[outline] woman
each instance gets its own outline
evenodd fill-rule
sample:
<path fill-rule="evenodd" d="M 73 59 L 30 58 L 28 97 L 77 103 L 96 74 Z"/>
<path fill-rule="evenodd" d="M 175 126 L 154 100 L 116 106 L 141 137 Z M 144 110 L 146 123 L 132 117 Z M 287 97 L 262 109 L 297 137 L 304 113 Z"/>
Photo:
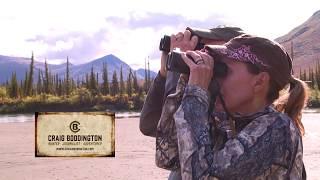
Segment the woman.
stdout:
<path fill-rule="evenodd" d="M 176 95 L 167 98 L 157 130 L 157 139 L 156 162 L 159 167 L 170 169 L 181 169 L 182 179 L 208 179 L 212 178 L 225 179 L 305 179 L 305 172 L 302 157 L 302 141 L 301 136 L 305 133 L 301 120 L 301 112 L 306 102 L 308 94 L 308 89 L 305 83 L 292 76 L 292 61 L 282 46 L 277 43 L 264 38 L 247 35 L 243 35 L 233 39 L 221 46 L 217 45 L 207 46 L 201 51 L 189 51 L 183 54 L 183 59 L 190 69 L 189 79 L 181 78 Z M 220 86 L 220 98 L 216 101 L 213 113 L 209 115 L 210 95 L 208 88 L 212 78 L 216 78 Z M 213 77 L 213 71 L 214 61 L 220 61 L 229 66 L 225 77 Z M 176 104 L 178 98 L 182 98 L 180 107 Z M 173 117 L 169 114 L 175 111 L 175 107 L 179 107 Z M 187 83 L 185 90 L 182 82 Z M 281 93 L 286 89 L 287 93 Z"/>

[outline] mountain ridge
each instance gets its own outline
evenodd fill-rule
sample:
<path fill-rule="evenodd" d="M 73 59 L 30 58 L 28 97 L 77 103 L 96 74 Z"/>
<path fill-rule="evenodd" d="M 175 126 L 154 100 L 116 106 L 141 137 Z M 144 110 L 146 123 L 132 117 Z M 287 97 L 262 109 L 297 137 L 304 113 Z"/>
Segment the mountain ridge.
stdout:
<path fill-rule="evenodd" d="M 320 61 L 320 40 L 319 42 L 320 36 L 320 10 L 318 10 L 309 18 L 304 22 L 293 29 L 286 34 L 282 36 L 274 39 L 283 46 L 292 57 L 293 61 L 293 65 L 294 71 L 296 75 L 300 72 L 300 69 L 304 70 L 314 66 L 319 59 Z"/>
<path fill-rule="evenodd" d="M 93 60 L 82 64 L 75 65 L 70 63 L 69 65 L 71 77 L 76 80 L 79 79 L 84 79 L 86 74 L 91 72 L 91 68 L 94 68 L 94 72 L 98 74 L 99 78 L 99 82 L 102 82 L 102 77 L 101 79 L 103 63 L 106 63 L 108 67 L 108 78 L 110 82 L 114 71 L 116 71 L 118 79 L 120 78 L 120 67 L 124 68 L 123 69 L 123 77 L 125 81 L 129 74 L 130 68 L 134 74 L 135 71 L 129 65 L 113 54 L 109 54 Z M 5 82 L 11 78 L 12 73 L 16 72 L 17 78 L 19 81 L 24 80 L 26 71 L 28 70 L 31 62 L 31 58 L 21 57 L 8 56 L 0 55 L 0 70 L 1 74 L 0 79 L 0 84 Z M 65 77 L 66 69 L 66 63 L 57 64 L 53 64 L 47 63 L 49 70 L 52 74 L 57 74 L 61 78 Z M 35 59 L 34 64 L 34 82 L 36 82 L 38 75 L 39 70 L 44 71 L 45 64 L 44 62 L 40 62 Z M 141 73 L 137 72 L 137 78 L 142 81 L 144 78 Z M 150 71 L 151 78 L 154 78 L 156 76 L 156 72 Z"/>

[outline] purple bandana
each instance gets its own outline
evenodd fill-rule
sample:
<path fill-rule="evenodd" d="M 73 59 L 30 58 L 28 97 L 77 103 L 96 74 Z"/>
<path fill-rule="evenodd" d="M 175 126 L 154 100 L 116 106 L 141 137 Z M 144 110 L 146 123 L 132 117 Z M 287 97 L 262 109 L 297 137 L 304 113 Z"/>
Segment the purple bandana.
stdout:
<path fill-rule="evenodd" d="M 230 58 L 235 59 L 241 62 L 248 62 L 253 64 L 262 66 L 266 67 L 270 67 L 269 66 L 263 63 L 255 54 L 251 52 L 250 47 L 251 46 L 242 45 L 238 48 L 233 48 L 229 46 L 224 46 L 227 48 L 214 48 L 214 51 L 226 55 L 226 57 Z"/>

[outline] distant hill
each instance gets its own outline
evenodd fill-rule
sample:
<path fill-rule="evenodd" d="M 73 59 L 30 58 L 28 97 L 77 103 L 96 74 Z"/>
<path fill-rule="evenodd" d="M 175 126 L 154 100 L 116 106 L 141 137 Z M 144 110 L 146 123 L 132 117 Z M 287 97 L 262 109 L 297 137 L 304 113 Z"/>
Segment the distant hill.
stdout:
<path fill-rule="evenodd" d="M 292 44 L 293 56 L 293 62 L 295 74 L 298 74 L 300 68 L 303 69 L 314 66 L 317 60 L 320 60 L 320 10 L 312 15 L 307 21 L 295 28 L 285 35 L 276 39 L 276 41 L 283 45 L 285 47 L 289 54 L 291 54 L 291 46 Z"/>
<path fill-rule="evenodd" d="M 141 69 L 136 70 L 137 75 L 140 79 L 144 79 L 145 77 L 145 69 L 139 68 Z M 155 71 L 150 71 L 150 77 L 152 78 L 156 77 L 157 73 L 153 72 Z"/>
<path fill-rule="evenodd" d="M 12 73 L 16 71 L 17 79 L 20 80 L 24 79 L 26 71 L 29 69 L 30 64 L 31 60 L 30 58 L 20 57 L 16 57 L 6 56 L 0 55 L 0 83 L 2 83 L 11 78 Z M 39 69 L 43 70 L 45 66 L 43 62 L 34 61 L 34 68 L 35 74 L 37 74 Z M 48 68 L 53 71 L 54 71 L 58 69 L 63 68 L 63 65 L 58 65 L 48 64 Z"/>
<path fill-rule="evenodd" d="M 72 66 L 70 69 L 72 77 L 76 80 L 79 78 L 80 80 L 85 77 L 86 74 L 91 72 L 91 70 L 92 66 L 95 73 L 99 73 L 99 82 L 103 81 L 102 80 L 101 77 L 102 73 L 103 63 L 107 64 L 108 72 L 108 77 L 109 81 L 111 81 L 114 70 L 115 72 L 116 70 L 118 79 L 120 78 L 120 69 L 122 65 L 123 77 L 126 80 L 130 71 L 131 67 L 127 64 L 114 55 L 110 54 L 97 59 L 96 59 L 84 64 L 76 65 Z M 63 77 L 65 73 L 66 69 L 64 68 L 65 69 L 60 69 L 56 72 L 60 75 L 59 76 Z"/>
<path fill-rule="evenodd" d="M 106 63 L 108 68 L 108 73 L 109 81 L 111 81 L 114 70 L 117 72 L 118 80 L 120 77 L 120 68 L 122 65 L 123 72 L 123 76 L 124 80 L 126 80 L 130 71 L 131 67 L 127 64 L 114 55 L 110 54 L 94 60 L 84 64 L 76 65 L 70 64 L 70 70 L 72 78 L 75 80 L 79 79 L 80 80 L 84 79 L 86 74 L 91 72 L 91 68 L 93 67 L 95 73 L 98 73 L 99 77 L 99 82 L 102 82 L 101 76 L 102 72 L 103 63 Z M 30 58 L 4 56 L 0 55 L 0 83 L 4 83 L 8 79 L 10 79 L 13 72 L 16 72 L 18 80 L 23 80 L 26 72 L 29 68 L 31 62 Z M 66 70 L 66 63 L 58 65 L 51 64 L 47 64 L 49 69 L 52 74 L 58 74 L 59 77 L 62 78 L 65 76 Z M 43 62 L 39 62 L 35 60 L 34 67 L 35 76 L 34 77 L 34 82 L 37 79 L 39 70 L 44 71 L 44 66 L 45 66 Z M 144 80 L 144 69 L 139 69 L 136 73 L 139 80 Z M 153 79 L 156 76 L 156 72 L 150 71 L 150 75 Z M 133 74 L 136 71 L 132 70 Z"/>

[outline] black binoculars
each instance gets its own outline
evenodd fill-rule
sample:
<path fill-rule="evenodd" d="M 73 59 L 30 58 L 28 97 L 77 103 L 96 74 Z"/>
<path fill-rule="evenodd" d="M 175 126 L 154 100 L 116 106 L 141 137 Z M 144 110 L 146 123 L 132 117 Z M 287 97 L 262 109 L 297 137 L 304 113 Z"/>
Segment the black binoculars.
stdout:
<path fill-rule="evenodd" d="M 170 36 L 166 35 L 165 34 L 163 38 L 161 38 L 159 46 L 159 50 L 162 51 L 166 52 L 170 52 L 171 38 Z M 194 50 L 201 50 L 204 46 L 206 44 L 199 42 L 201 41 L 201 37 L 195 34 L 193 30 L 192 29 L 188 27 L 188 28 L 185 29 L 188 30 L 191 32 L 191 36 L 189 37 L 196 36 L 198 37 L 198 42 Z"/>
<path fill-rule="evenodd" d="M 173 51 L 168 54 L 167 62 L 166 66 L 167 70 L 180 73 L 189 74 L 190 74 L 190 70 L 188 66 L 184 61 L 181 56 L 181 53 L 178 51 Z M 215 59 L 213 71 L 215 79 L 216 78 L 221 78 L 226 76 L 227 74 L 227 68 L 228 68 L 226 64 L 216 59 L 218 59 L 216 55 Z M 192 59 L 193 58 L 187 55 L 188 57 Z"/>
<path fill-rule="evenodd" d="M 209 106 L 210 111 L 213 109 L 215 100 L 219 94 L 220 90 L 220 87 L 218 82 L 216 78 L 222 78 L 227 76 L 227 74 L 228 68 L 226 64 L 220 61 L 218 55 L 213 58 L 215 59 L 214 63 L 213 74 L 213 78 L 210 83 L 208 89 L 211 93 L 210 108 Z M 188 66 L 184 61 L 181 56 L 181 53 L 178 51 L 173 51 L 168 54 L 167 64 L 166 65 L 167 70 L 180 73 L 189 74 L 190 74 L 190 70 Z M 188 55 L 186 56 L 192 59 L 192 57 Z"/>

